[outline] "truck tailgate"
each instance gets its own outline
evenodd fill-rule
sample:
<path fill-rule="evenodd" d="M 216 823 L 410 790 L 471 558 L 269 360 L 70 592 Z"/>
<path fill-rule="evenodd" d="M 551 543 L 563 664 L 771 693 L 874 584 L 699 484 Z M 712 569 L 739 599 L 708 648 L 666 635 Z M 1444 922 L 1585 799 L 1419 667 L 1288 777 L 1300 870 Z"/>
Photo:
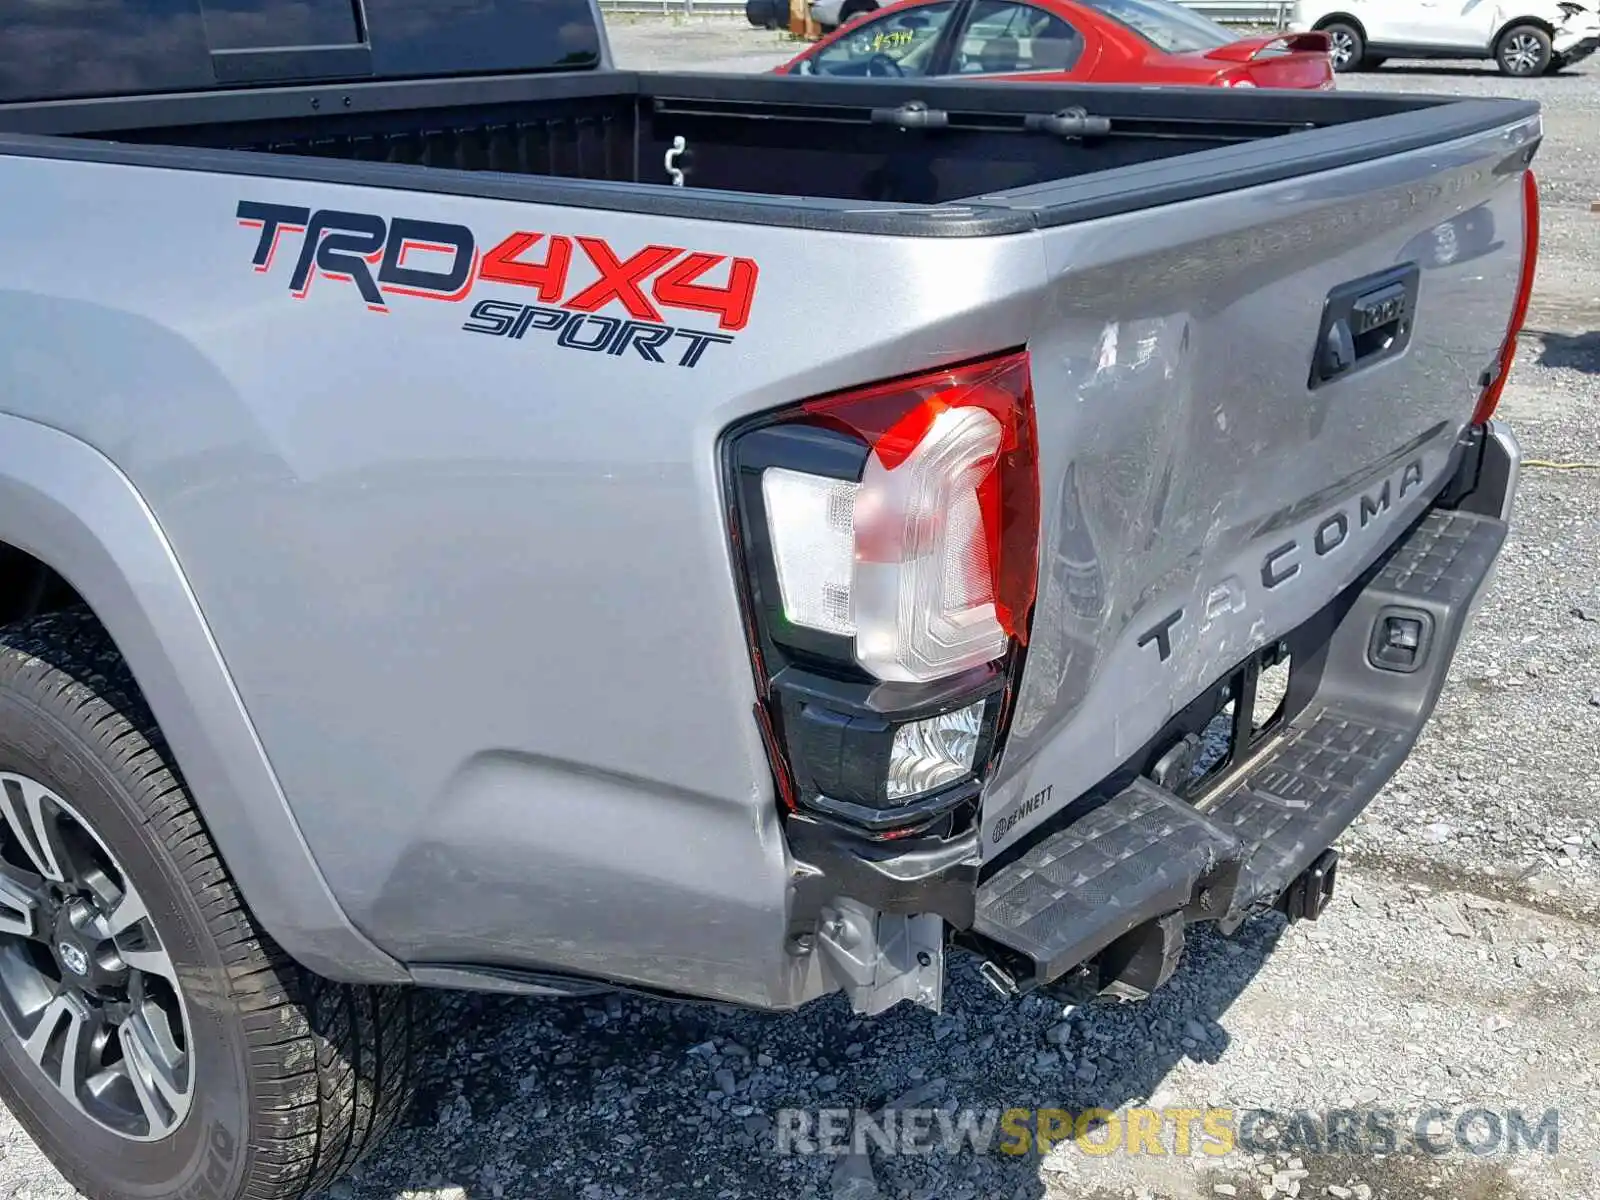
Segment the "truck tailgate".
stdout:
<path fill-rule="evenodd" d="M 982 839 L 986 860 L 1003 854 L 1035 827 L 1112 775 L 1178 713 L 1237 665 L 1305 621 L 1354 581 L 1420 514 L 1447 480 L 1456 444 L 1501 347 L 1519 280 L 1524 224 L 1521 171 L 1540 139 L 1537 118 L 1503 131 L 1283 183 L 1043 233 L 1053 285 L 1030 348 L 1039 428 L 1042 523 L 1038 599 L 1008 744 L 984 799 Z M 1326 349 L 1325 325 L 1340 315 L 1381 326 L 1342 348 Z"/>

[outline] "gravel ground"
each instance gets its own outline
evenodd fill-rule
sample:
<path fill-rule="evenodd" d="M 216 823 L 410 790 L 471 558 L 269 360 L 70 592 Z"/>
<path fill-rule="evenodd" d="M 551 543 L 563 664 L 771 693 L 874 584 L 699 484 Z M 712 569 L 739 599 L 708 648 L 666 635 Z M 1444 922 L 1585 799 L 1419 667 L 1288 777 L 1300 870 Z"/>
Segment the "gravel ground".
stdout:
<path fill-rule="evenodd" d="M 1513 538 L 1436 717 L 1413 758 L 1345 840 L 1340 893 L 1323 921 L 1286 928 L 1278 918 L 1256 920 L 1231 939 L 1196 938 L 1177 977 L 1147 1005 L 1090 1004 L 1071 1010 L 1043 996 L 1007 1005 L 957 961 L 941 1018 L 905 1006 L 866 1024 L 832 1001 L 787 1018 L 626 998 L 591 1004 L 452 997 L 441 1000 L 463 1031 L 444 1041 L 408 1125 L 354 1178 L 331 1192 L 343 1200 L 667 1197 L 1012 1198 L 1282 1196 L 1543 1200 L 1600 1195 L 1600 1129 L 1591 1113 L 1600 1097 L 1600 822 L 1592 802 L 1600 777 L 1600 470 L 1535 467 L 1526 474 Z M 1405 1126 L 1424 1108 L 1560 1114 L 1556 1153 L 1373 1156 L 1239 1147 L 1227 1155 L 1092 1155 L 1067 1142 L 1045 1157 L 992 1154 L 781 1156 L 774 1152 L 779 1109 L 842 1106 L 879 1110 L 888 1102 L 903 1109 L 1109 1108 L 1126 1117 L 1131 1106 L 1396 1110 Z M 1475 70 L 1394 67 L 1341 83 L 1343 87 L 1535 96 L 1545 104 L 1547 141 L 1537 162 L 1546 200 L 1546 232 L 1531 326 L 1502 406 L 1533 460 L 1600 464 L 1600 277 L 1590 196 L 1600 197 L 1600 67 L 1524 84 Z M 615 22 L 612 39 L 623 66 L 747 70 L 771 66 L 791 53 L 779 37 L 727 22 Z M 14 1124 L 0 1114 L 0 1198 L 73 1195 Z"/>

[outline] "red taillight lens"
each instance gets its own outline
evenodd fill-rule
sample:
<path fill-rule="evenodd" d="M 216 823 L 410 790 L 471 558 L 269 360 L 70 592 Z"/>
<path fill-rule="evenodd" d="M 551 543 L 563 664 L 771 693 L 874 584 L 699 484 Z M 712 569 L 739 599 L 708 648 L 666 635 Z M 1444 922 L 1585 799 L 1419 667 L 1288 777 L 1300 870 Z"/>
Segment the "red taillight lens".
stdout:
<path fill-rule="evenodd" d="M 1526 170 L 1523 177 L 1523 199 L 1524 215 L 1523 252 L 1520 278 L 1508 329 L 1492 377 L 1484 388 L 1473 417 L 1473 423 L 1480 424 L 1490 419 L 1496 409 L 1514 361 L 1519 337 L 1525 322 L 1535 277 L 1540 226 L 1540 207 L 1537 183 L 1533 171 Z"/>
<path fill-rule="evenodd" d="M 787 617 L 806 624 L 807 596 L 817 588 L 833 588 L 834 631 L 854 638 L 857 663 L 881 681 L 928 682 L 1003 656 L 1011 638 L 1025 640 L 1037 572 L 1038 488 L 1036 437 L 1027 355 L 1020 353 L 807 401 L 794 419 L 847 433 L 862 442 L 867 454 L 858 482 L 795 480 L 791 471 L 780 481 L 785 493 L 768 490 L 768 533 L 778 553 Z M 800 502 L 796 489 L 826 487 L 836 535 L 831 566 L 788 548 L 812 542 L 822 506 Z M 848 537 L 842 525 L 842 506 L 849 507 Z"/>
<path fill-rule="evenodd" d="M 814 398 L 749 420 L 728 431 L 724 442 L 735 556 L 741 572 L 763 732 L 786 807 L 816 812 L 877 838 L 971 819 L 979 789 L 1004 735 L 1005 703 L 1031 620 L 1038 566 L 1039 496 L 1036 430 L 1027 354 L 1016 352 Z"/>

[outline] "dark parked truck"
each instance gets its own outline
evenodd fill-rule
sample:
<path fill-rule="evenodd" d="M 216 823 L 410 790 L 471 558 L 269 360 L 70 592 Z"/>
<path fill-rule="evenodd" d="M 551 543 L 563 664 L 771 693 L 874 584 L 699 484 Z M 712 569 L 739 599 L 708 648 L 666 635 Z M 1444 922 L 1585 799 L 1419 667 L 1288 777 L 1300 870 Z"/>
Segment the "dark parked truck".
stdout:
<path fill-rule="evenodd" d="M 937 1008 L 952 946 L 1007 996 L 1045 985 L 1139 997 L 1171 973 L 1191 923 L 1318 915 L 1335 878 L 1331 845 L 1403 761 L 1428 717 L 1506 533 L 1520 452 L 1494 414 L 1533 277 L 1535 104 L 1416 96 L 651 75 L 615 71 L 588 0 L 74 3 L 0 3 L 0 1086 L 13 1114 L 91 1198 L 295 1198 L 329 1183 L 397 1118 L 415 1053 L 410 1010 L 419 985 L 547 995 L 620 987 L 784 1011 L 837 991 L 864 1014 L 907 1000 Z"/>

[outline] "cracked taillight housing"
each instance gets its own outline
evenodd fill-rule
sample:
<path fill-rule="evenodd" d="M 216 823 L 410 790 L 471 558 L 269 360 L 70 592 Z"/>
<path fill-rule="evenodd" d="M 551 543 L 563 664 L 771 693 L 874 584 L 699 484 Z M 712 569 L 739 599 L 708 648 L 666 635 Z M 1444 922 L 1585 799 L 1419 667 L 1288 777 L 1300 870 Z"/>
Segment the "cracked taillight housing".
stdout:
<path fill-rule="evenodd" d="M 1027 354 L 1011 353 L 812 399 L 756 418 L 731 431 L 727 442 L 734 539 L 743 571 L 754 661 L 773 746 L 796 802 L 878 831 L 926 822 L 931 811 L 947 812 L 963 792 L 972 793 L 997 744 L 1007 680 L 1027 636 L 1038 570 L 1039 491 L 1035 423 Z"/>

